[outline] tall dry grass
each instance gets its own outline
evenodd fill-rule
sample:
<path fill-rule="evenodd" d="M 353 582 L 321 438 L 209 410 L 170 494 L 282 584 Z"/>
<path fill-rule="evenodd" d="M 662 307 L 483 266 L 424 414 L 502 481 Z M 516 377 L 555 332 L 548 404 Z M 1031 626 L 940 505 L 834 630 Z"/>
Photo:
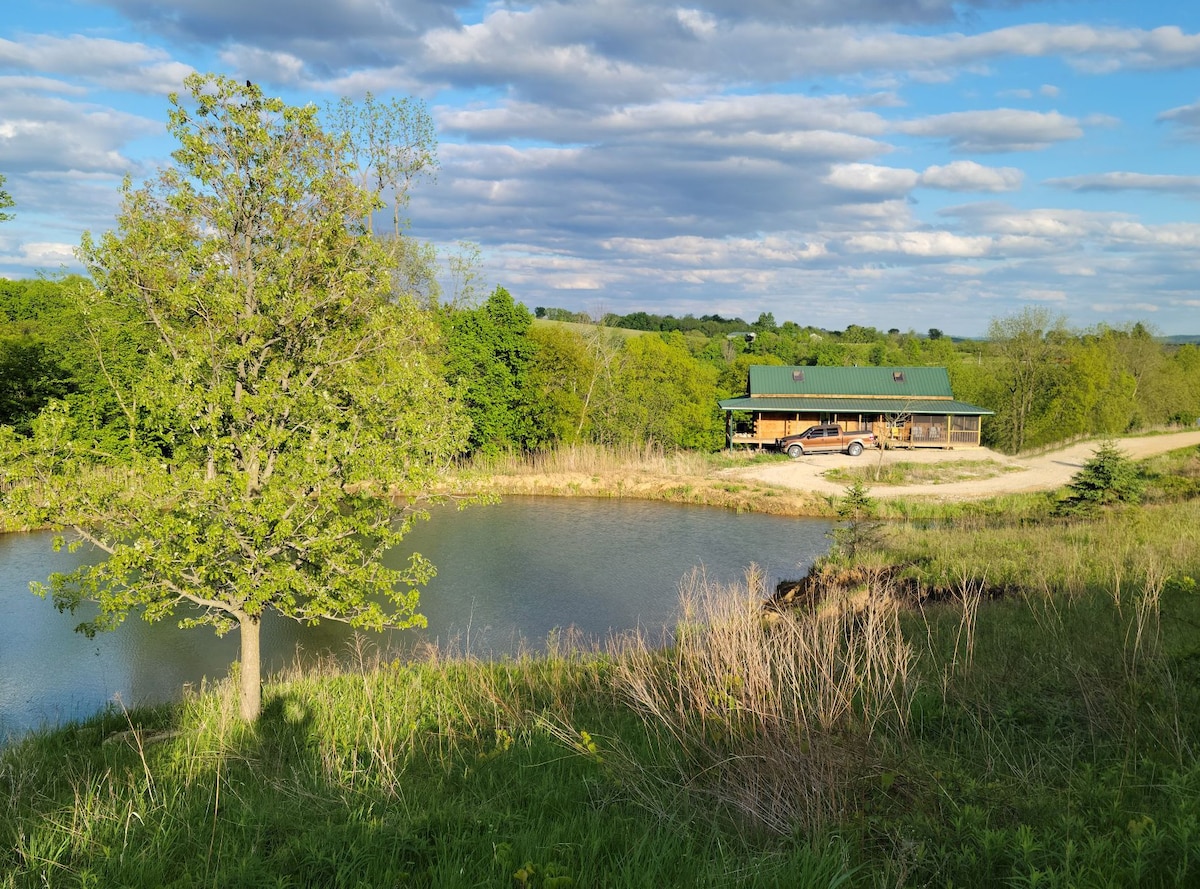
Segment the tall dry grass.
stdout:
<path fill-rule="evenodd" d="M 640 472 L 663 476 L 703 477 L 712 464 L 708 455 L 693 451 L 668 451 L 655 441 L 639 445 L 632 443 L 605 445 L 585 443 L 562 445 L 549 450 L 530 453 L 510 452 L 493 456 L 475 455 L 465 467 L 470 470 L 502 475 L 547 475 L 576 474 L 601 475 Z"/>
<path fill-rule="evenodd" d="M 832 606 L 809 612 L 794 611 L 767 620 L 762 610 L 762 575 L 752 568 L 743 585 L 723 586 L 694 571 L 682 584 L 683 619 L 667 646 L 652 646 L 643 638 L 623 639 L 614 652 L 616 685 L 642 716 L 656 745 L 657 772 L 647 775 L 643 759 L 627 758 L 641 773 L 629 784 L 641 788 L 646 800 L 662 801 L 667 786 L 682 794 L 702 796 L 758 825 L 779 833 L 822 828 L 851 810 L 856 784 L 874 769 L 873 737 L 881 725 L 903 732 L 912 693 L 913 650 L 900 634 L 898 608 L 884 589 L 870 589 L 857 607 Z"/>

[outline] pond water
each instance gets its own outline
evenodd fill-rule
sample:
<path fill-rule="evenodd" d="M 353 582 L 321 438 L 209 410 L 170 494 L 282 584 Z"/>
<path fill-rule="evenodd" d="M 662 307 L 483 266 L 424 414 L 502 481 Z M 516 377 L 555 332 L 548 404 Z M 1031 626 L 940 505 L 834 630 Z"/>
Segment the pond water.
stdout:
<path fill-rule="evenodd" d="M 437 565 L 438 575 L 422 590 L 420 611 L 428 617 L 429 628 L 367 635 L 373 645 L 385 651 L 402 650 L 427 641 L 454 652 L 492 658 L 542 646 L 553 631 L 570 628 L 600 642 L 613 633 L 641 628 L 655 635 L 675 622 L 680 580 L 694 568 L 702 568 L 710 581 L 738 582 L 751 562 L 763 569 L 771 586 L 780 578 L 800 576 L 828 546 L 826 521 L 737 514 L 725 510 L 636 501 L 513 497 L 500 504 L 465 509 L 439 508 L 388 557 L 402 563 L 410 552 L 419 552 Z M 238 654 L 237 632 L 218 639 L 208 627 L 180 631 L 170 619 L 152 625 L 133 617 L 117 630 L 90 640 L 72 630 L 84 615 L 59 614 L 49 602 L 31 595 L 27 584 L 57 570 L 68 570 L 96 553 L 53 553 L 50 534 L 0 534 L 0 740 L 35 728 L 87 716 L 117 700 L 129 706 L 175 699 L 185 684 L 224 677 Z M 313 628 L 279 618 L 263 620 L 264 670 L 277 670 L 299 658 L 347 651 L 354 634 L 344 626 L 328 622 Z"/>

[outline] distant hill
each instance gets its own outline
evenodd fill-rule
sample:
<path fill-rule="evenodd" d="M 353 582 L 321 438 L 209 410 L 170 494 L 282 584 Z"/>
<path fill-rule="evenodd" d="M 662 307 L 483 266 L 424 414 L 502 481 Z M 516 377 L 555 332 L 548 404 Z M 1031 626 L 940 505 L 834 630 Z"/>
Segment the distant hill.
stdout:
<path fill-rule="evenodd" d="M 1174 335 L 1162 337 L 1161 341 L 1166 344 L 1173 345 L 1195 344 L 1200 345 L 1200 334 L 1193 334 L 1191 335 Z"/>

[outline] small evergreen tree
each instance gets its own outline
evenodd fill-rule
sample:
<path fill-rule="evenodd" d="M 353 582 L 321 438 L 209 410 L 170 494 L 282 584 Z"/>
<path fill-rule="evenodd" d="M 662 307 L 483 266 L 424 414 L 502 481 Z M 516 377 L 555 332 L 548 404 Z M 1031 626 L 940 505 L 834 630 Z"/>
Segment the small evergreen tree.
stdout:
<path fill-rule="evenodd" d="M 854 559 L 860 552 L 871 549 L 878 545 L 882 536 L 882 523 L 875 517 L 875 500 L 868 495 L 868 489 L 858 480 L 846 487 L 844 496 L 839 499 L 836 509 L 840 524 L 830 532 L 836 551 L 850 559 Z"/>
<path fill-rule="evenodd" d="M 1137 464 L 1123 452 L 1111 441 L 1104 441 L 1068 484 L 1069 494 L 1058 506 L 1059 514 L 1070 515 L 1090 512 L 1102 506 L 1120 502 L 1131 503 L 1139 502 L 1143 487 L 1143 480 Z"/>

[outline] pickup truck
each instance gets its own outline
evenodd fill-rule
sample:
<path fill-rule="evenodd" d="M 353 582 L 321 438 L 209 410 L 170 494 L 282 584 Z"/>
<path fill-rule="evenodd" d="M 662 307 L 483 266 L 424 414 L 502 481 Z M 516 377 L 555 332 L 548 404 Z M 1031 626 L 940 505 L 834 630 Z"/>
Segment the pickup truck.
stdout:
<path fill-rule="evenodd" d="M 844 452 L 852 456 L 859 456 L 866 447 L 876 447 L 876 437 L 870 429 L 850 430 L 843 430 L 837 425 L 813 425 L 801 433 L 776 439 L 776 446 L 793 458 L 815 453 L 830 452 Z"/>

